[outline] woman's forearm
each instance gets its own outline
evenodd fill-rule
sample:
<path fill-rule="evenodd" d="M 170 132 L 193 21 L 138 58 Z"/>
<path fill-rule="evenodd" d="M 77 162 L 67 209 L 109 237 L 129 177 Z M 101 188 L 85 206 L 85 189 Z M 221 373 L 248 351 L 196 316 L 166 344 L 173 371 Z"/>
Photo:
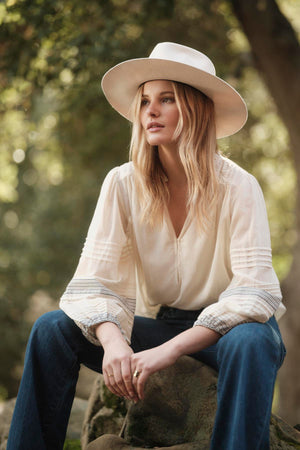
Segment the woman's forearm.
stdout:
<path fill-rule="evenodd" d="M 196 326 L 179 334 L 164 344 L 169 350 L 175 353 L 177 359 L 181 356 L 195 353 L 215 344 L 219 339 L 221 335 L 215 331 L 205 327 L 201 326 Z"/>
<path fill-rule="evenodd" d="M 204 349 L 216 343 L 221 336 L 219 333 L 202 326 L 196 326 L 185 331 L 168 341 L 158 346 L 151 349 L 136 353 L 131 356 L 132 367 L 140 374 L 137 378 L 133 377 L 133 383 L 135 386 L 139 399 L 144 399 L 144 386 L 149 376 L 153 373 L 173 365 L 180 356 L 192 354 Z"/>

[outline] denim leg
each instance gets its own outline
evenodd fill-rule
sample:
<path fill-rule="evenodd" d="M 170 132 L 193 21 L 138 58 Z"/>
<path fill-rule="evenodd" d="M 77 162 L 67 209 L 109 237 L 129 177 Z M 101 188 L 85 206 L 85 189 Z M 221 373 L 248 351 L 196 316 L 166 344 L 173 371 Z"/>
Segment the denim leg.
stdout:
<path fill-rule="evenodd" d="M 219 373 L 218 382 L 218 404 L 211 444 L 211 450 L 269 450 L 269 427 L 274 386 L 277 371 L 282 363 L 285 351 L 276 321 L 273 316 L 266 324 L 250 323 L 238 325 L 220 339 L 216 345 L 216 354 Z"/>
<path fill-rule="evenodd" d="M 62 449 L 78 376 L 80 362 L 94 370 L 101 372 L 103 349 L 90 343 L 83 336 L 76 324 L 61 311 L 55 311 L 44 315 L 35 323 L 29 340 L 25 358 L 24 371 L 9 435 L 7 450 L 58 450 Z M 217 344 L 194 356 L 219 370 L 218 405 L 211 449 L 216 450 L 263 450 L 268 448 L 269 424 L 273 387 L 277 370 L 282 361 L 284 349 L 276 322 L 273 317 L 267 324 L 244 324 L 236 327 L 219 340 Z M 132 346 L 135 352 L 159 345 L 193 325 L 190 320 L 175 320 L 171 316 L 164 320 L 155 320 L 136 317 L 132 335 Z"/>
<path fill-rule="evenodd" d="M 63 311 L 59 310 L 44 314 L 36 321 L 31 332 L 26 351 L 23 374 L 10 429 L 7 450 L 61 450 L 63 445 L 81 363 L 93 370 L 101 372 L 102 366 L 103 352 L 102 348 L 92 344 L 84 337 L 76 324 Z M 132 338 L 132 346 L 135 351 L 140 351 L 160 344 L 179 333 L 162 321 L 140 317 L 135 317 Z"/>
<path fill-rule="evenodd" d="M 45 314 L 38 319 L 34 325 L 28 343 L 25 358 L 23 375 L 19 390 L 9 435 L 7 450 L 59 450 L 63 448 L 66 430 L 71 408 L 73 402 L 80 364 L 86 359 L 88 365 L 99 371 L 101 367 L 102 357 L 102 349 L 88 342 L 74 322 L 61 311 L 54 311 Z"/>

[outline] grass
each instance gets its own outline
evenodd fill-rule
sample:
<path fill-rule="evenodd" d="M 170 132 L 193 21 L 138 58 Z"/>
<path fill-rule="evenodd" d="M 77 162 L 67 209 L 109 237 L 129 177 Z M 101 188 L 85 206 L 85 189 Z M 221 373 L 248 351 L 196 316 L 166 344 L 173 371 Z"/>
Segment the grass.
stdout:
<path fill-rule="evenodd" d="M 64 450 L 81 450 L 81 444 L 79 439 L 67 439 L 65 442 L 63 449 Z"/>

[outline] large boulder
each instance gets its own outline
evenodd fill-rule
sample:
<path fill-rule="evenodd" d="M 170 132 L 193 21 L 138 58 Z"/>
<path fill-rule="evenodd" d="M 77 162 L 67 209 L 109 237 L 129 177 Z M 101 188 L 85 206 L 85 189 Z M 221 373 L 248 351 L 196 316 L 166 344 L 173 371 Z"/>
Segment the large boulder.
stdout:
<path fill-rule="evenodd" d="M 148 448 L 176 450 L 208 450 L 213 426 L 217 400 L 216 392 L 217 378 L 216 372 L 203 364 L 189 357 L 181 357 L 174 366 L 152 375 L 147 382 L 144 400 L 136 404 L 127 404 L 109 393 L 105 387 L 100 376 L 94 386 L 85 420 L 82 447 L 87 450 L 126 450 Z M 300 448 L 300 433 L 276 416 L 272 416 L 270 427 L 271 441 L 271 450 L 284 449 L 289 450 Z M 129 412 L 121 425 L 127 407 Z M 104 403 L 107 398 L 110 404 Z M 112 405 L 113 400 L 118 403 Z"/>
<path fill-rule="evenodd" d="M 112 394 L 105 386 L 102 375 L 99 375 L 96 379 L 93 385 L 86 410 L 82 428 L 81 443 L 84 450 L 89 443 L 104 434 L 111 433 L 109 434 L 117 435 L 120 431 L 126 415 L 129 404 L 124 400 Z M 110 448 L 107 446 L 106 450 Z"/>
<path fill-rule="evenodd" d="M 177 364 L 159 373 L 154 374 L 148 384 L 144 401 L 131 406 L 129 410 L 124 433 L 125 440 L 132 445 L 146 445 L 151 448 L 156 446 L 163 447 L 181 444 L 194 441 L 198 443 L 198 448 L 208 448 L 213 425 L 216 408 L 216 390 L 217 376 L 215 371 L 193 359 L 185 356 L 179 360 Z"/>

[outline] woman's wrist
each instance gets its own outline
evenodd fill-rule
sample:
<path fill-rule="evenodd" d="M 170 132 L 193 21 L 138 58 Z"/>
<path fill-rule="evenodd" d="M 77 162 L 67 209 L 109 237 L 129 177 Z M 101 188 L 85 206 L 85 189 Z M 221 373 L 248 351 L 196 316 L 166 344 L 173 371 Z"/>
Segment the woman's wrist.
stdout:
<path fill-rule="evenodd" d="M 106 349 L 109 345 L 114 344 L 124 343 L 125 341 L 123 336 L 119 328 L 115 323 L 111 322 L 103 322 L 96 326 L 95 333 L 99 341 L 104 349 Z"/>
<path fill-rule="evenodd" d="M 162 350 L 165 350 L 170 356 L 174 363 L 176 362 L 179 357 L 184 355 L 184 351 L 182 347 L 180 339 L 175 339 L 173 338 L 160 346 Z"/>

